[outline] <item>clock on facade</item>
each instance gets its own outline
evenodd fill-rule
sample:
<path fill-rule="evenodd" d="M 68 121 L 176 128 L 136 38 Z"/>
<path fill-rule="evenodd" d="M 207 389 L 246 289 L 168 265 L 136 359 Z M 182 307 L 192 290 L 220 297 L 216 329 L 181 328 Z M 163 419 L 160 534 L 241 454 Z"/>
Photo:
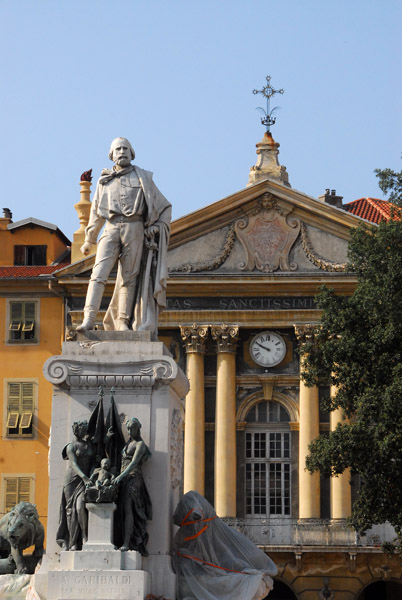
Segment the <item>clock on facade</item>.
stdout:
<path fill-rule="evenodd" d="M 250 354 L 253 360 L 259 365 L 265 367 L 272 367 L 277 365 L 284 359 L 286 352 L 286 344 L 283 338 L 278 334 L 272 331 L 266 331 L 259 333 L 252 338 L 249 348 Z"/>

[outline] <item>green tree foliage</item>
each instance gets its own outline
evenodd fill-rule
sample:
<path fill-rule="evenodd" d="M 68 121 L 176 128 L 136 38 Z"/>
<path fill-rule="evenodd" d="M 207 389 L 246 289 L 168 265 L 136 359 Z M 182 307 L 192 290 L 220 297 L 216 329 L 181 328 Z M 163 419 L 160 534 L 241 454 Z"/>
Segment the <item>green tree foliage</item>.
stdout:
<path fill-rule="evenodd" d="M 304 366 L 304 380 L 312 386 L 328 381 L 339 389 L 335 397 L 324 400 L 323 410 L 343 409 L 346 418 L 330 435 L 320 435 L 311 445 L 307 465 L 310 471 L 318 470 L 325 476 L 340 474 L 347 468 L 360 475 L 361 484 L 358 499 L 353 508 L 352 523 L 357 530 L 364 531 L 372 525 L 389 521 L 400 533 L 402 528 L 402 221 L 391 221 L 375 227 L 364 225 L 353 231 L 349 249 L 349 268 L 357 273 L 357 287 L 351 297 L 340 296 L 323 286 L 318 297 L 318 306 L 323 312 L 315 341 L 306 343 L 300 349 L 308 354 Z"/>
<path fill-rule="evenodd" d="M 388 168 L 386 169 L 375 169 L 374 172 L 379 180 L 378 184 L 380 188 L 384 194 L 389 194 L 388 200 L 401 207 L 402 205 L 402 171 L 398 172 L 392 170 Z"/>

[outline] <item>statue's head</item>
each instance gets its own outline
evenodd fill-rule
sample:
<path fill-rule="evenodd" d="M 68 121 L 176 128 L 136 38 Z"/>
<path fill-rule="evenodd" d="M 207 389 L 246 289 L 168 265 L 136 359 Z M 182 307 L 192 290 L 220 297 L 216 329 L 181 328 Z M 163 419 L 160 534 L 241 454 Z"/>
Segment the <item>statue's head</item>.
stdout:
<path fill-rule="evenodd" d="M 134 417 L 127 419 L 126 424 L 125 422 L 128 431 L 131 435 L 135 435 L 139 434 L 141 429 L 141 424 L 140 422 L 137 418 Z"/>
<path fill-rule="evenodd" d="M 107 471 L 109 470 L 111 466 L 111 462 L 109 458 L 108 459 L 107 457 L 102 459 L 100 465 L 101 463 L 101 468 L 102 468 Z"/>
<path fill-rule="evenodd" d="M 135 153 L 133 148 L 129 141 L 125 138 L 121 137 L 116 137 L 112 142 L 109 153 L 109 159 L 113 161 L 117 165 L 120 167 L 127 167 L 130 163 L 135 157 Z"/>
<path fill-rule="evenodd" d="M 87 434 L 88 430 L 88 422 L 85 420 L 81 421 L 77 421 L 73 423 L 72 428 L 74 434 L 78 439 L 82 439 Z"/>

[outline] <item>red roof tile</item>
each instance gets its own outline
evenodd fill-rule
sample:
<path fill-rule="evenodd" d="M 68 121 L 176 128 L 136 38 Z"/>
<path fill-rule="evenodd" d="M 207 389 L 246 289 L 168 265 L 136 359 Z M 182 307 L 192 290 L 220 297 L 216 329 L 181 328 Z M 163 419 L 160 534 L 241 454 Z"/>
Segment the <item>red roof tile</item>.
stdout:
<path fill-rule="evenodd" d="M 0 266 L 0 278 L 27 278 L 38 277 L 41 275 L 49 275 L 60 269 L 69 265 L 71 263 L 61 263 L 56 265 L 36 266 Z"/>
<path fill-rule="evenodd" d="M 374 223 L 379 223 L 383 221 L 387 221 L 393 218 L 393 220 L 400 220 L 401 216 L 398 216 L 399 209 L 391 202 L 384 200 L 366 197 L 368 198 L 362 198 L 343 205 L 344 210 Z M 391 211 L 393 207 L 396 213 L 391 218 Z"/>

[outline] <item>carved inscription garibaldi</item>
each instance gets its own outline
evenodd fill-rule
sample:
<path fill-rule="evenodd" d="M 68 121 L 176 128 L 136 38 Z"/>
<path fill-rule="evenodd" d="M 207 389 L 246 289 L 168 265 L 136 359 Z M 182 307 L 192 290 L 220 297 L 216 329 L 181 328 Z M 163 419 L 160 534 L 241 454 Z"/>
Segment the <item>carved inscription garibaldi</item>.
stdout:
<path fill-rule="evenodd" d="M 84 321 L 76 330 L 81 331 L 93 329 L 107 280 L 118 259 L 118 269 L 114 292 L 104 319 L 105 330 L 123 330 L 150 331 L 152 338 L 156 339 L 159 310 L 166 305 L 167 251 L 170 232 L 171 205 L 154 184 L 151 173 L 131 164 L 135 154 L 129 140 L 120 137 L 113 140 L 108 157 L 115 163 L 113 169 L 104 169 L 98 182 L 92 204 L 89 222 L 85 232 L 85 242 L 81 248 L 83 254 L 88 255 L 102 227 L 106 224 L 98 243 L 95 261 L 88 287 L 84 311 Z"/>

